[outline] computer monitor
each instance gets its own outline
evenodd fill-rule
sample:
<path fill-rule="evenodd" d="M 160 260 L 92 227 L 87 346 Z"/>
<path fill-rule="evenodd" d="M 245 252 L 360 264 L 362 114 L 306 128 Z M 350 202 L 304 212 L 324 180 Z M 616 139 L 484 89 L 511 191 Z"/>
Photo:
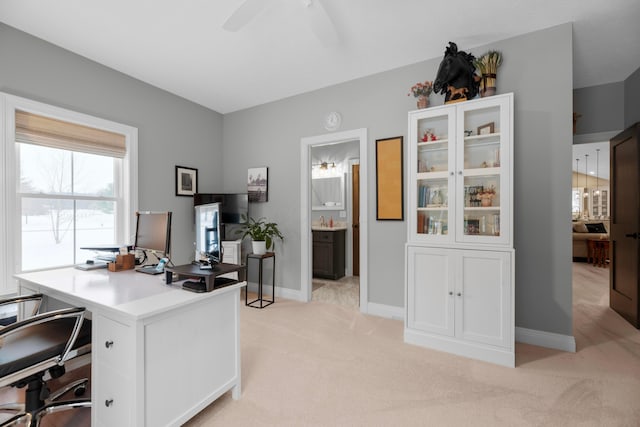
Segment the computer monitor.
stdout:
<path fill-rule="evenodd" d="M 136 231 L 134 248 L 145 252 L 145 254 L 151 252 L 159 259 L 163 257 L 168 257 L 170 252 L 171 222 L 172 212 L 136 212 Z"/>
<path fill-rule="evenodd" d="M 212 264 L 218 263 L 222 262 L 222 251 L 220 233 L 221 228 L 220 221 L 220 203 L 210 203 L 199 205 L 194 207 L 195 211 L 196 233 L 195 261 L 207 261 Z"/>

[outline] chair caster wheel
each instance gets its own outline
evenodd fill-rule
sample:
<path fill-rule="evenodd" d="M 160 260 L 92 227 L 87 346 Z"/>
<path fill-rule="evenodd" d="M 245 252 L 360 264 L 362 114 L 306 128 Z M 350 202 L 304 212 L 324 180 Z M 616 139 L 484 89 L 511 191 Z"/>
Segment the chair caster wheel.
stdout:
<path fill-rule="evenodd" d="M 86 390 L 86 386 L 84 385 L 82 385 L 75 388 L 74 392 L 74 396 L 79 397 L 85 394 Z"/>

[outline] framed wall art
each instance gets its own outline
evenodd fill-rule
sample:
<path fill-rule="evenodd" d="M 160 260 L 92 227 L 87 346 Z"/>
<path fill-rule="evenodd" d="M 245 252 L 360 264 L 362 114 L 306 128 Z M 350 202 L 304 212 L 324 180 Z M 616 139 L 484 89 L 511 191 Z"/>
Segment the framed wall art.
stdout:
<path fill-rule="evenodd" d="M 191 197 L 197 192 L 198 182 L 198 171 L 197 169 L 181 166 L 175 166 L 176 176 L 176 196 L 184 196 Z"/>
<path fill-rule="evenodd" d="M 248 196 L 249 202 L 268 202 L 268 167 L 256 167 L 248 169 Z"/>
<path fill-rule="evenodd" d="M 404 209 L 403 186 L 403 136 L 376 140 L 376 186 L 377 208 L 377 220 L 403 220 Z"/>

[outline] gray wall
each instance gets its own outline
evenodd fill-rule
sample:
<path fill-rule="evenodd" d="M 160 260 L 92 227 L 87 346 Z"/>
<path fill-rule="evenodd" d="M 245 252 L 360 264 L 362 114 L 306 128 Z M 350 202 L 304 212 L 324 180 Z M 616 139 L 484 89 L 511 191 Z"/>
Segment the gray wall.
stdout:
<path fill-rule="evenodd" d="M 624 114 L 624 129 L 640 121 L 640 68 L 630 75 L 624 82 L 624 92 L 625 96 L 624 103 L 625 107 Z"/>
<path fill-rule="evenodd" d="M 137 127 L 139 132 L 139 160 L 138 165 L 139 187 L 139 210 L 173 211 L 172 232 L 172 260 L 177 263 L 183 263 L 193 259 L 193 198 L 175 197 L 175 164 L 199 169 L 199 188 L 205 192 L 221 191 L 223 187 L 222 150 L 222 115 L 84 58 L 0 23 L 0 91 Z"/>
<path fill-rule="evenodd" d="M 415 82 L 434 79 L 441 57 L 246 110 L 224 115 L 224 137 L 225 191 L 241 191 L 244 187 L 247 167 L 269 165 L 269 203 L 252 205 L 252 216 L 266 216 L 281 225 L 286 239 L 279 249 L 278 285 L 300 290 L 300 138 L 327 133 L 322 127 L 322 117 L 329 111 L 340 111 L 343 117 L 342 130 L 368 128 L 369 148 L 367 161 L 369 165 L 369 212 L 369 302 L 404 307 L 404 245 L 406 241 L 406 222 L 380 222 L 375 220 L 375 139 L 403 135 L 407 139 L 407 112 L 415 108 L 415 99 L 405 95 Z M 477 55 L 494 48 L 503 52 L 504 62 L 498 73 L 498 92 L 515 92 L 515 184 L 516 322 L 518 326 L 572 336 L 570 202 L 572 116 L 572 28 L 569 23 L 553 28 L 506 40 L 471 51 Z M 540 73 L 540 64 L 554 64 L 554 73 Z M 431 105 L 443 104 L 443 95 L 431 95 Z"/>
<path fill-rule="evenodd" d="M 402 135 L 407 138 L 407 112 L 415 107 L 415 100 L 405 95 L 415 82 L 434 79 L 441 57 L 269 104 L 223 116 L 30 36 L 0 24 L 0 56 L 2 63 L 0 90 L 44 102 L 135 126 L 139 129 L 140 156 L 139 173 L 140 209 L 171 210 L 175 213 L 173 232 L 175 262 L 185 262 L 190 258 L 193 232 L 191 199 L 174 196 L 174 168 L 175 164 L 199 168 L 200 191 L 246 191 L 247 167 L 269 166 L 269 202 L 251 205 L 252 216 L 266 216 L 280 224 L 286 240 L 277 247 L 278 256 L 277 283 L 287 288 L 300 289 L 300 137 L 324 134 L 322 119 L 326 112 L 336 110 L 343 114 L 342 130 L 368 128 L 369 137 L 368 163 L 369 201 L 369 301 L 399 307 L 404 306 L 404 245 L 406 241 L 406 223 L 375 221 L 375 139 Z M 515 180 L 516 322 L 517 326 L 572 335 L 570 205 L 572 85 L 572 47 L 571 24 L 556 27 L 506 40 L 472 51 L 478 55 L 489 49 L 502 50 L 505 60 L 499 71 L 498 91 L 515 93 Z M 554 74 L 540 73 L 540 64 L 554 64 Z M 431 95 L 432 104 L 442 104 L 443 96 Z"/>
<path fill-rule="evenodd" d="M 573 111 L 583 116 L 577 120 L 576 134 L 587 134 L 620 130 L 624 127 L 624 99 L 625 97 L 624 82 L 613 83 L 577 89 L 573 90 Z"/>

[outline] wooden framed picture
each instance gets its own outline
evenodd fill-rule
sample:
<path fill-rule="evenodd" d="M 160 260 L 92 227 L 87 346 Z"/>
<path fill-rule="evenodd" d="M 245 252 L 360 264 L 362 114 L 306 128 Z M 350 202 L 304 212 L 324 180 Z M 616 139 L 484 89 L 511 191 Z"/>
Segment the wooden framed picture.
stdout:
<path fill-rule="evenodd" d="M 198 171 L 197 169 L 181 166 L 175 166 L 176 176 L 176 196 L 182 196 L 191 197 L 197 192 L 198 182 Z"/>
<path fill-rule="evenodd" d="M 249 202 L 268 202 L 268 167 L 256 167 L 248 169 L 248 179 L 247 183 L 248 187 L 248 198 Z"/>
<path fill-rule="evenodd" d="M 404 207 L 403 190 L 403 136 L 376 140 L 376 186 L 377 208 L 377 220 L 403 220 Z"/>
<path fill-rule="evenodd" d="M 484 125 L 478 127 L 477 132 L 478 135 L 486 135 L 491 134 L 495 132 L 495 122 L 491 122 Z"/>

